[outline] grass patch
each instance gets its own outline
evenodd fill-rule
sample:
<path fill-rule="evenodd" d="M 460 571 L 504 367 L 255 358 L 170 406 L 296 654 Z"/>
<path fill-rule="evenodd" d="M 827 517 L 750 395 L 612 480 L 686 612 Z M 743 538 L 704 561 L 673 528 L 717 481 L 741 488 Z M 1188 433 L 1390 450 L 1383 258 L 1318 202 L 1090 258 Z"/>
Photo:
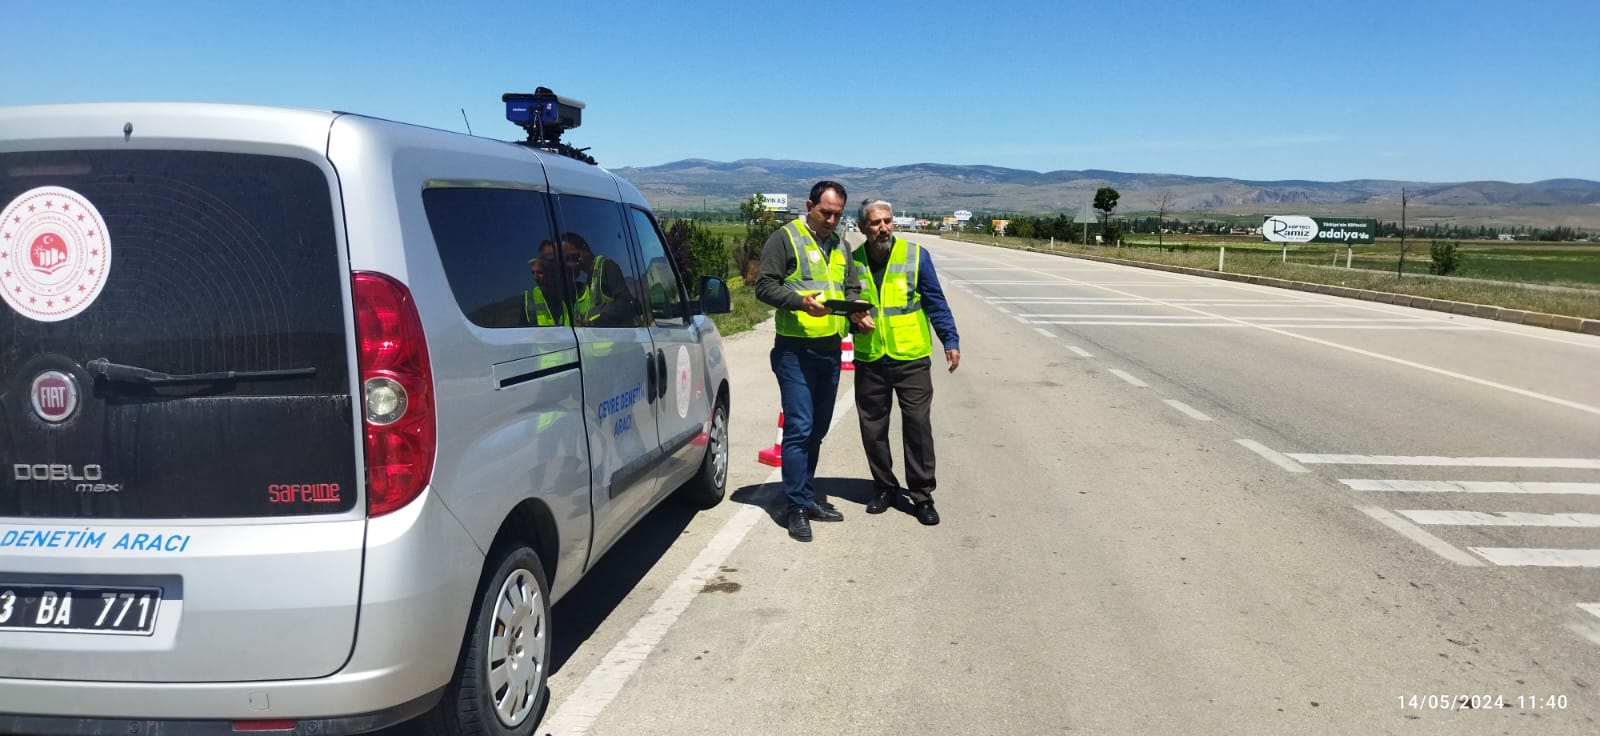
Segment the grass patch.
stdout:
<path fill-rule="evenodd" d="M 1399 246 L 1387 243 L 1356 248 L 1351 268 L 1344 268 L 1344 248 L 1333 246 L 1292 246 L 1287 263 L 1282 262 L 1282 249 L 1270 243 L 1227 243 L 1224 268 L 1228 272 L 1433 298 L 1590 319 L 1600 319 L 1600 246 L 1509 246 L 1498 244 L 1469 249 L 1469 242 L 1462 242 L 1463 262 L 1457 278 L 1428 277 L 1428 240 L 1408 243 L 1405 277 L 1395 275 Z M 1052 252 L 1075 253 L 1216 271 L 1218 267 L 1217 243 L 1180 242 L 1168 237 L 1165 249 L 1139 244 L 1124 248 L 1055 244 Z M 1012 248 L 1052 251 L 1050 241 L 963 234 L 958 239 Z M 1559 289 L 1539 288 L 1529 283 L 1567 287 Z"/>
<path fill-rule="evenodd" d="M 773 308 L 757 300 L 752 287 L 746 286 L 741 278 L 735 277 L 728 281 L 733 310 L 727 314 L 710 315 L 721 335 L 726 336 L 749 330 L 772 316 Z"/>

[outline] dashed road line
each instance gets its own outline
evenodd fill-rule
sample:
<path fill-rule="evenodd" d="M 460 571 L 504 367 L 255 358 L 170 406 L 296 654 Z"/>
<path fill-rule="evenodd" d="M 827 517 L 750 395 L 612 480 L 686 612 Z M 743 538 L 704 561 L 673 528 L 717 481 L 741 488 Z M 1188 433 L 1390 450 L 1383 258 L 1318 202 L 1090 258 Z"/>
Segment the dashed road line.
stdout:
<path fill-rule="evenodd" d="M 1289 472 L 1300 473 L 1311 472 L 1306 468 L 1289 457 L 1268 448 L 1260 443 L 1250 439 L 1236 439 L 1235 441 L 1242 446 L 1252 451 Z"/>
<path fill-rule="evenodd" d="M 1600 567 L 1600 549 L 1503 548 L 1479 547 L 1468 547 L 1469 550 L 1496 565 L 1503 566 L 1571 567 Z"/>
<path fill-rule="evenodd" d="M 1055 335 L 1049 331 L 1043 328 L 1035 328 L 1038 333 L 1048 338 L 1054 339 Z"/>
<path fill-rule="evenodd" d="M 1093 354 L 1079 347 L 1068 344 L 1067 349 L 1082 358 L 1094 358 Z"/>
<path fill-rule="evenodd" d="M 1598 618 L 1600 618 L 1600 603 L 1581 603 L 1576 605 L 1581 609 L 1593 615 Z"/>
<path fill-rule="evenodd" d="M 1523 512 L 1484 512 L 1453 510 L 1396 510 L 1397 513 L 1420 525 L 1548 527 L 1569 528 L 1600 528 L 1600 514 L 1586 513 L 1563 513 L 1547 514 Z"/>
<path fill-rule="evenodd" d="M 1521 468 L 1600 469 L 1600 459 L 1588 458 L 1481 457 L 1402 456 L 1386 455 L 1349 455 L 1327 454 L 1289 453 L 1289 457 L 1306 464 L 1373 465 L 1430 466 L 1452 466 Z"/>
<path fill-rule="evenodd" d="M 1207 415 L 1180 401 L 1173 399 L 1164 399 L 1165 403 L 1197 421 L 1212 421 L 1212 418 Z"/>
<path fill-rule="evenodd" d="M 1479 567 L 1483 566 L 1483 562 L 1417 526 L 1408 522 L 1381 508 L 1368 506 L 1356 506 L 1359 510 L 1405 537 L 1419 544 L 1443 558 L 1458 565 Z"/>
<path fill-rule="evenodd" d="M 1356 491 L 1379 492 L 1435 493 L 1439 492 L 1482 493 L 1546 494 L 1557 495 L 1600 495 L 1600 483 L 1586 482 L 1520 482 L 1498 481 L 1440 481 L 1385 479 L 1339 479 L 1341 483 Z"/>
<path fill-rule="evenodd" d="M 1109 369 L 1109 372 L 1135 387 L 1147 388 L 1148 384 L 1128 373 L 1118 369 Z"/>

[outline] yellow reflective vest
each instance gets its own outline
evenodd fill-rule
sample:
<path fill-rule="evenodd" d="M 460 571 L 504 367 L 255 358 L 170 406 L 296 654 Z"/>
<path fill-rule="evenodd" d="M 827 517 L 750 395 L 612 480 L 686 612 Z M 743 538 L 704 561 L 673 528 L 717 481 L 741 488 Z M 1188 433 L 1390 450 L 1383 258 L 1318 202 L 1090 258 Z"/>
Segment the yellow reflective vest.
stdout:
<path fill-rule="evenodd" d="M 563 309 L 563 317 L 558 321 L 546 298 L 541 287 L 536 286 L 524 292 L 524 314 L 527 324 L 531 326 L 555 326 L 566 322 Z"/>
<path fill-rule="evenodd" d="M 826 255 L 801 219 L 797 218 L 784 225 L 782 229 L 789 241 L 795 255 L 796 267 L 784 280 L 785 286 L 796 293 L 819 292 L 813 297 L 818 301 L 844 298 L 844 284 L 848 264 L 844 257 L 842 243 Z M 848 318 L 831 314 L 820 317 L 814 317 L 804 312 L 779 309 L 774 316 L 776 332 L 782 336 L 811 338 L 834 336 L 842 337 L 848 330 Z"/>
<path fill-rule="evenodd" d="M 882 284 L 876 284 L 868 256 L 869 245 L 863 245 L 855 249 L 854 257 L 859 267 L 863 295 L 874 305 L 871 314 L 875 327 L 872 331 L 856 335 L 854 342 L 855 356 L 857 361 L 871 361 L 885 356 L 897 360 L 913 360 L 928 357 L 932 351 L 930 322 L 922 308 L 920 295 L 917 291 L 921 246 L 896 237 L 884 270 Z"/>

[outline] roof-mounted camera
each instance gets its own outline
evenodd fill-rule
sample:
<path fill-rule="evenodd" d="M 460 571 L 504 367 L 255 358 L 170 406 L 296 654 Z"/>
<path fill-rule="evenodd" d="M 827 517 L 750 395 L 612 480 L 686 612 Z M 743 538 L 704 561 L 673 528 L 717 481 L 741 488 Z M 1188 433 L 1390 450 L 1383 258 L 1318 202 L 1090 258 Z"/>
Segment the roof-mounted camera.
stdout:
<path fill-rule="evenodd" d="M 506 93 L 501 96 L 506 105 L 506 118 L 524 129 L 529 137 L 521 144 L 573 158 L 591 164 L 596 164 L 595 159 L 584 152 L 589 149 L 577 149 L 559 139 L 564 131 L 581 126 L 581 117 L 585 104 L 578 100 L 557 95 L 547 87 L 538 87 L 534 93 Z"/>

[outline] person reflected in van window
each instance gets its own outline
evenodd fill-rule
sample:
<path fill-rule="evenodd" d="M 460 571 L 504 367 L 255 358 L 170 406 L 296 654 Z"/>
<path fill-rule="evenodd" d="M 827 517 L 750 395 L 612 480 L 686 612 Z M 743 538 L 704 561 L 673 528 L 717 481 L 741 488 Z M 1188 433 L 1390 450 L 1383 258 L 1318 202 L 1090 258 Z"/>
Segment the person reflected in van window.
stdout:
<path fill-rule="evenodd" d="M 595 254 L 586 239 L 573 231 L 563 234 L 563 257 L 571 275 L 575 300 L 575 323 L 579 326 L 634 326 L 637 308 L 619 265 L 602 255 Z"/>
<path fill-rule="evenodd" d="M 522 326 L 563 326 L 569 324 L 564 296 L 559 280 L 560 264 L 557 259 L 556 246 L 552 240 L 545 240 L 540 244 L 539 253 L 528 262 L 534 284 L 524 292 L 523 317 Z"/>

